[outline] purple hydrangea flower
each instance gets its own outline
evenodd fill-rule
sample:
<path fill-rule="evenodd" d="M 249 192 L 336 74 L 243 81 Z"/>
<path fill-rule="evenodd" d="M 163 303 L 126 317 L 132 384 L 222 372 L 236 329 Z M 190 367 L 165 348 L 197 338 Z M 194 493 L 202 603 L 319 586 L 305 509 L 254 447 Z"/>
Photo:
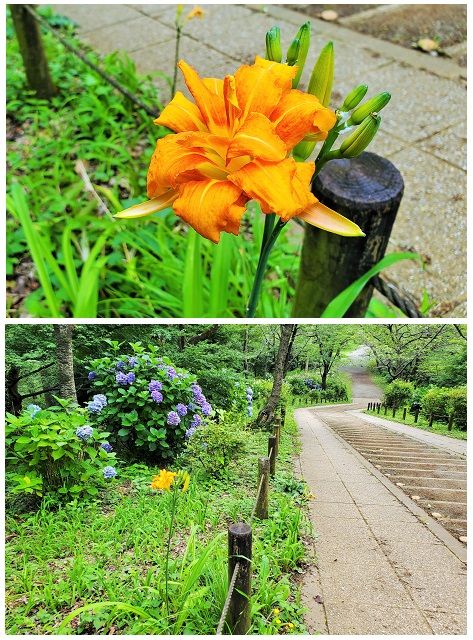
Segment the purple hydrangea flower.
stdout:
<path fill-rule="evenodd" d="M 185 433 L 185 438 L 188 439 L 195 433 L 196 429 L 196 427 L 194 426 L 192 426 L 188 428 Z"/>
<path fill-rule="evenodd" d="M 116 364 L 116 369 L 119 370 L 119 371 L 124 369 L 125 367 L 125 362 L 123 361 L 118 361 Z"/>
<path fill-rule="evenodd" d="M 103 470 L 103 475 L 105 479 L 109 479 L 114 477 L 118 474 L 115 468 L 111 466 L 105 466 Z"/>
<path fill-rule="evenodd" d="M 253 413 L 253 408 L 251 404 L 249 404 L 248 407 L 248 416 L 251 417 L 252 417 Z"/>
<path fill-rule="evenodd" d="M 113 449 L 112 445 L 109 443 L 107 442 L 100 444 L 100 448 L 104 450 L 105 452 L 110 453 Z"/>
<path fill-rule="evenodd" d="M 26 409 L 30 414 L 31 417 L 34 418 L 36 414 L 40 412 L 41 411 L 41 407 L 39 405 L 33 404 L 29 404 L 26 408 Z"/>
<path fill-rule="evenodd" d="M 136 377 L 134 373 L 133 372 L 129 372 L 126 376 L 128 384 L 133 384 L 135 381 Z"/>
<path fill-rule="evenodd" d="M 151 396 L 154 401 L 159 404 L 160 403 L 163 401 L 163 395 L 160 391 L 156 390 L 154 390 L 151 392 Z"/>
<path fill-rule="evenodd" d="M 138 364 L 138 358 L 134 356 L 132 356 L 128 358 L 128 362 L 129 366 L 134 367 Z"/>
<path fill-rule="evenodd" d="M 247 396 L 249 396 L 253 397 L 253 392 L 252 388 L 248 386 L 246 389 Z"/>
<path fill-rule="evenodd" d="M 172 426 L 176 426 L 180 424 L 180 418 L 177 412 L 173 411 L 170 411 L 167 416 L 167 424 L 168 424 Z"/>
<path fill-rule="evenodd" d="M 97 414 L 101 412 L 103 408 L 102 404 L 94 400 L 90 402 L 89 402 L 87 406 L 87 410 L 91 413 L 93 414 Z"/>
<path fill-rule="evenodd" d="M 251 403 L 253 398 L 253 396 L 249 394 L 248 393 L 246 397 L 248 402 Z"/>
<path fill-rule="evenodd" d="M 182 403 L 178 403 L 176 407 L 176 411 L 180 417 L 182 417 L 186 415 L 188 411 L 188 409 L 186 405 Z"/>
<path fill-rule="evenodd" d="M 90 371 L 88 374 L 88 380 L 91 381 L 95 379 L 96 379 L 97 375 L 95 371 Z"/>
<path fill-rule="evenodd" d="M 195 428 L 201 425 L 202 421 L 201 417 L 197 414 L 194 414 L 192 417 L 191 425 L 190 426 Z"/>
<path fill-rule="evenodd" d="M 148 386 L 150 392 L 157 391 L 161 391 L 163 386 L 161 381 L 151 380 Z"/>
<path fill-rule="evenodd" d="M 127 375 L 122 372 L 118 372 L 116 375 L 116 382 L 120 385 L 124 386 L 128 384 L 128 379 Z"/>
<path fill-rule="evenodd" d="M 192 391 L 194 395 L 203 393 L 201 388 L 197 383 L 193 383 L 191 386 Z"/>
<path fill-rule="evenodd" d="M 91 437 L 93 433 L 93 429 L 90 425 L 85 425 L 76 429 L 76 436 L 80 439 L 84 441 L 86 441 Z"/>
<path fill-rule="evenodd" d="M 171 381 L 172 380 L 173 380 L 178 377 L 178 376 L 174 368 L 172 367 L 167 367 L 167 374 Z"/>
<path fill-rule="evenodd" d="M 210 404 L 211 403 L 205 402 L 201 405 L 202 412 L 205 416 L 209 416 L 212 412 L 212 408 Z"/>
<path fill-rule="evenodd" d="M 99 404 L 103 407 L 107 406 L 107 399 L 105 395 L 103 394 L 97 394 L 93 396 L 93 401 Z"/>
<path fill-rule="evenodd" d="M 200 405 L 204 404 L 206 402 L 206 398 L 204 394 L 201 392 L 199 393 L 194 394 L 194 398 L 196 402 Z"/>

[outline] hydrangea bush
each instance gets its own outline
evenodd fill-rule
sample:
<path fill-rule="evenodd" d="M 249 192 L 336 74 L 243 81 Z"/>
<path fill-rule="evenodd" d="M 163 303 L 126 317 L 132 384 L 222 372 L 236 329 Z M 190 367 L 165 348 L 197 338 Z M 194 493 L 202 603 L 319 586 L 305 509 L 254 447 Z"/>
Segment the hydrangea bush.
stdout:
<path fill-rule="evenodd" d="M 197 384 L 196 377 L 183 369 L 176 368 L 168 358 L 159 356 L 156 348 L 151 345 L 146 349 L 139 343 L 131 344 L 134 354 L 130 356 L 120 353 L 120 344 L 112 342 L 112 351 L 91 362 L 88 377 L 95 394 L 88 406 L 91 423 L 104 426 L 111 432 L 111 441 L 133 455 L 164 459 L 173 458 L 184 446 L 186 441 L 213 411 L 201 387 Z"/>
<path fill-rule="evenodd" d="M 30 405 L 18 417 L 7 413 L 6 429 L 7 467 L 10 488 L 13 493 L 33 494 L 41 497 L 47 493 L 57 493 L 67 497 L 88 496 L 96 496 L 101 486 L 116 474 L 114 453 L 108 439 L 109 433 L 88 424 L 87 410 L 78 408 L 62 401 L 64 406 L 59 406 L 42 409 L 36 405 Z"/>

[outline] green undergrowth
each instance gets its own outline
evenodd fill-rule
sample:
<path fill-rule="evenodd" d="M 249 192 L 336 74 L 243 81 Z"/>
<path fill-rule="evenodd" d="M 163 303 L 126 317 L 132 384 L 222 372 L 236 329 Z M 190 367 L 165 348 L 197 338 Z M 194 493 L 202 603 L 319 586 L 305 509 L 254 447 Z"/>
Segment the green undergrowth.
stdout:
<path fill-rule="evenodd" d="M 61 508 L 45 503 L 35 512 L 21 511 L 12 502 L 6 512 L 6 626 L 8 634 L 215 634 L 227 588 L 227 524 L 238 521 L 249 521 L 257 491 L 257 458 L 266 454 L 268 433 L 247 431 L 245 449 L 230 466 L 226 479 L 212 480 L 197 471 L 193 473 L 189 490 L 180 497 L 171 551 L 169 595 L 171 616 L 167 619 L 164 608 L 164 558 L 171 494 L 153 492 L 148 485 L 155 470 L 139 464 L 122 468 L 113 487 L 93 501 L 71 503 Z M 288 411 L 285 428 L 282 435 L 276 475 L 270 484 L 270 518 L 266 521 L 253 520 L 253 585 L 251 634 L 304 633 L 303 610 L 295 577 L 303 565 L 305 554 L 303 538 L 310 535 L 310 525 L 304 514 L 306 486 L 293 477 L 292 457 L 300 447 L 292 411 Z M 97 606 L 82 613 L 61 628 L 61 623 L 75 609 L 92 604 Z"/>
<path fill-rule="evenodd" d="M 415 416 L 407 411 L 405 420 L 395 417 L 394 419 L 389 413 L 392 410 L 388 409 L 388 413 L 385 417 L 383 408 L 378 415 L 377 411 L 365 410 L 364 413 L 402 424 L 410 426 L 434 433 L 448 436 L 456 439 L 467 440 L 467 432 L 454 427 L 449 432 L 447 423 L 435 421 L 430 429 L 429 427 L 429 421 L 421 415 L 419 415 L 417 424 L 414 422 Z"/>
<path fill-rule="evenodd" d="M 219 246 L 201 238 L 168 209 L 145 219 L 124 222 L 113 218 L 114 213 L 146 199 L 146 173 L 157 138 L 170 132 L 153 124 L 153 120 L 61 45 L 46 29 L 42 34 L 52 78 L 60 93 L 49 102 L 36 98 L 26 85 L 23 67 L 10 16 L 7 20 L 7 227 L 8 239 L 7 274 L 8 310 L 9 317 L 240 317 L 246 307 L 257 264 L 262 239 L 264 216 L 252 206 L 245 215 L 239 237 L 224 233 Z M 296 280 L 301 240 L 301 230 L 293 224 L 290 231 L 284 230 L 271 257 L 258 314 L 267 317 L 288 317 Z M 43 7 L 38 11 L 71 42 L 158 113 L 167 97 L 159 94 L 151 76 L 140 77 L 133 62 L 122 52 L 100 57 L 77 39 L 74 24 Z"/>

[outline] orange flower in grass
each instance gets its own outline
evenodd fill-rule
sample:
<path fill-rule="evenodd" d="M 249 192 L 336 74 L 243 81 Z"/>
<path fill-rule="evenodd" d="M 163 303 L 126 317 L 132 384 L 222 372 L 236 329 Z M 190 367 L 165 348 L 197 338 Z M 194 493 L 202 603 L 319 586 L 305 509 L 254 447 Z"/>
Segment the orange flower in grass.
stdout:
<path fill-rule="evenodd" d="M 179 91 L 155 121 L 177 132 L 158 140 L 148 171 L 147 189 L 150 200 L 119 213 L 116 217 L 127 218 L 141 217 L 172 205 L 174 211 L 200 234 L 217 243 L 223 230 L 238 235 L 241 220 L 248 200 L 257 200 L 264 214 L 275 213 L 284 223 L 296 216 L 318 227 L 343 235 L 352 236 L 363 235 L 358 226 L 320 203 L 311 192 L 310 185 L 315 168 L 314 162 L 297 162 L 289 156 L 293 147 L 305 137 L 324 139 L 336 120 L 335 114 L 321 104 L 316 97 L 291 88 L 297 68 L 256 57 L 255 65 L 239 67 L 234 76 L 226 76 L 224 80 L 209 78 L 201 79 L 195 70 L 182 60 L 179 65 L 195 104 Z"/>

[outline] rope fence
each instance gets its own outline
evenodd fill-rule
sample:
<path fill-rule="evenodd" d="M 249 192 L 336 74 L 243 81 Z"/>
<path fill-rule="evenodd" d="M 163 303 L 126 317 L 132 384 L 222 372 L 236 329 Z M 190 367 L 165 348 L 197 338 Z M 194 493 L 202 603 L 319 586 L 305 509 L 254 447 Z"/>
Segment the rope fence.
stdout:
<path fill-rule="evenodd" d="M 216 635 L 222 635 L 224 623 L 225 623 L 233 594 L 238 573 L 240 568 L 240 564 L 236 563 L 231 580 L 229 586 L 226 600 L 222 610 L 221 616 L 216 631 Z"/>

